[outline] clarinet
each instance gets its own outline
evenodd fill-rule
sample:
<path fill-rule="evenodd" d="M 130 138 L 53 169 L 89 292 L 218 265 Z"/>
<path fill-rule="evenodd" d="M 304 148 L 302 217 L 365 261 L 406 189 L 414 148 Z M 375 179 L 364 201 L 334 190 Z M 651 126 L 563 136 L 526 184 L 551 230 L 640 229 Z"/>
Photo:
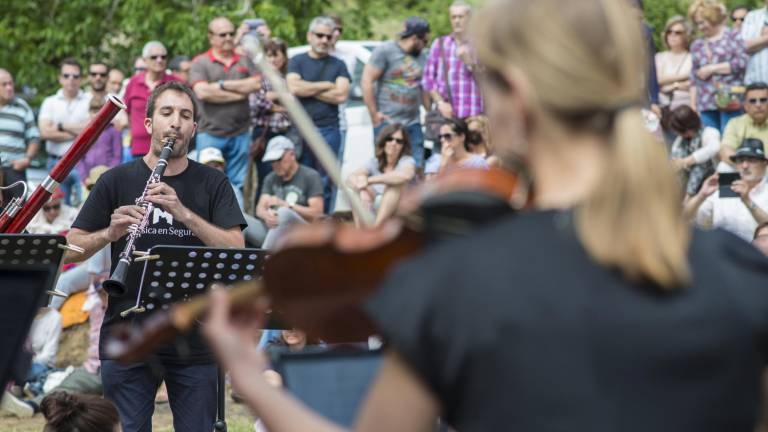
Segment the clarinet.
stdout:
<path fill-rule="evenodd" d="M 117 297 L 124 296 L 126 289 L 125 284 L 129 268 L 133 260 L 133 256 L 135 249 L 135 242 L 141 235 L 149 223 L 150 218 L 154 208 L 152 203 L 146 200 L 147 193 L 150 185 L 160 182 L 163 174 L 167 166 L 168 160 L 173 150 L 176 138 L 174 137 L 166 137 L 163 141 L 163 147 L 158 161 L 152 172 L 142 193 L 136 200 L 136 205 L 146 209 L 140 222 L 141 223 L 129 225 L 127 242 L 123 250 L 119 256 L 119 260 L 110 278 L 103 282 L 102 286 L 109 295 Z"/>

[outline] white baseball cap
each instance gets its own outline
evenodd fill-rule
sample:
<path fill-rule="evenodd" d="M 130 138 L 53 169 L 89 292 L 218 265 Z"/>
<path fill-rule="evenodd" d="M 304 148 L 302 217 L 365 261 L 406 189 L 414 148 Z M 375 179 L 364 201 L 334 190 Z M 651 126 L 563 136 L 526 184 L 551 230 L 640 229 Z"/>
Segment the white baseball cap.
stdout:
<path fill-rule="evenodd" d="M 221 152 L 218 148 L 212 147 L 207 147 L 199 150 L 199 162 L 203 164 L 214 162 L 226 163 L 224 158 Z"/>
<path fill-rule="evenodd" d="M 273 162 L 281 159 L 286 151 L 291 150 L 295 150 L 295 146 L 291 140 L 284 136 L 278 135 L 269 140 L 265 153 L 262 159 L 262 162 Z"/>

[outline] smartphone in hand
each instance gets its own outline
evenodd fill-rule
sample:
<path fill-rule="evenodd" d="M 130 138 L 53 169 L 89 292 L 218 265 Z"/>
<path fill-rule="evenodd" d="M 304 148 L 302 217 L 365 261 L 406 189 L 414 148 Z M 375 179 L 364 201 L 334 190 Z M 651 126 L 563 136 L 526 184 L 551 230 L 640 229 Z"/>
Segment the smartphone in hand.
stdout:
<path fill-rule="evenodd" d="M 740 179 L 740 175 L 737 171 L 733 173 L 720 173 L 718 178 L 719 190 L 719 198 L 739 198 L 739 195 L 731 189 L 731 184 L 736 181 Z"/>

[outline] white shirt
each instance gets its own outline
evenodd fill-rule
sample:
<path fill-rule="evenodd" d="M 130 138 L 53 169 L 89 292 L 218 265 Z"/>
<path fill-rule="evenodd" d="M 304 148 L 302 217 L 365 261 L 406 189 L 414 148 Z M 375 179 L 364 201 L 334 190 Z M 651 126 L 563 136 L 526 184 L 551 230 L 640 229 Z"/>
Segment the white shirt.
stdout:
<path fill-rule="evenodd" d="M 60 89 L 56 94 L 48 97 L 44 100 L 40 109 L 39 116 L 40 121 L 52 121 L 54 125 L 58 123 L 85 123 L 90 120 L 89 111 L 89 106 L 91 98 L 90 94 L 80 90 L 73 100 L 65 97 L 63 89 Z M 75 138 L 71 140 L 55 142 L 46 139 L 46 150 L 49 155 L 61 156 L 69 149 Z"/>
<path fill-rule="evenodd" d="M 34 234 L 58 234 L 61 232 L 69 230 L 78 213 L 77 209 L 66 205 L 62 201 L 59 216 L 50 223 L 46 220 L 42 207 L 26 227 L 27 231 Z"/>
<path fill-rule="evenodd" d="M 329 54 L 343 61 L 347 67 L 350 77 L 350 88 L 352 87 L 356 65 L 357 58 L 354 52 L 350 50 L 340 49 L 336 48 Z M 339 127 L 341 131 L 346 131 L 347 129 L 346 109 L 348 101 L 338 106 L 339 110 Z M 343 149 L 343 142 L 342 147 Z"/>
<path fill-rule="evenodd" d="M 756 221 L 749 210 L 739 197 L 719 199 L 719 191 L 707 198 L 698 210 L 696 220 L 698 224 L 704 227 L 715 227 L 727 230 L 751 243 L 757 225 Z M 768 210 L 768 181 L 764 180 L 750 191 L 749 196 L 754 203 L 763 210 Z"/>
<path fill-rule="evenodd" d="M 745 76 L 745 84 L 748 85 L 755 82 L 764 82 L 768 81 L 768 49 L 764 48 L 759 51 L 750 55 Z M 745 42 L 752 39 L 759 37 L 766 21 L 766 7 L 750 11 L 746 16 L 741 29 L 741 37 Z"/>
<path fill-rule="evenodd" d="M 46 313 L 41 316 L 35 318 L 32 324 L 30 332 L 30 341 L 33 353 L 34 353 L 33 362 L 53 366 L 55 362 L 61 333 L 62 329 L 61 324 L 61 315 L 56 309 L 48 308 Z"/>

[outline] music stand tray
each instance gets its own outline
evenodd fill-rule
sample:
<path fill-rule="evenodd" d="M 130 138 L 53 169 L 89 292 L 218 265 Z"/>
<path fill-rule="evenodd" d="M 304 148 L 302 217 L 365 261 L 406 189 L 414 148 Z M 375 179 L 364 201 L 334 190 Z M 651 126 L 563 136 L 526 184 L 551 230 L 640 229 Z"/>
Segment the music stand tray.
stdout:
<path fill-rule="evenodd" d="M 11 367 L 27 336 L 28 332 L 38 308 L 44 305 L 45 293 L 54 287 L 63 254 L 63 250 L 67 248 L 65 237 L 57 235 L 10 234 L 0 234 L 0 383 L 3 387 L 8 379 Z"/>
<path fill-rule="evenodd" d="M 140 259 L 145 261 L 136 305 L 120 314 L 124 317 L 131 313 L 138 313 L 169 309 L 173 303 L 186 301 L 195 296 L 206 293 L 209 286 L 214 283 L 221 283 L 227 286 L 242 281 L 261 278 L 268 253 L 264 250 L 247 248 L 243 249 L 215 248 L 211 247 L 159 245 L 149 249 L 148 254 Z M 220 432 L 227 430 L 225 419 L 225 385 L 223 372 L 219 367 L 217 389 L 217 418 L 213 429 Z"/>

